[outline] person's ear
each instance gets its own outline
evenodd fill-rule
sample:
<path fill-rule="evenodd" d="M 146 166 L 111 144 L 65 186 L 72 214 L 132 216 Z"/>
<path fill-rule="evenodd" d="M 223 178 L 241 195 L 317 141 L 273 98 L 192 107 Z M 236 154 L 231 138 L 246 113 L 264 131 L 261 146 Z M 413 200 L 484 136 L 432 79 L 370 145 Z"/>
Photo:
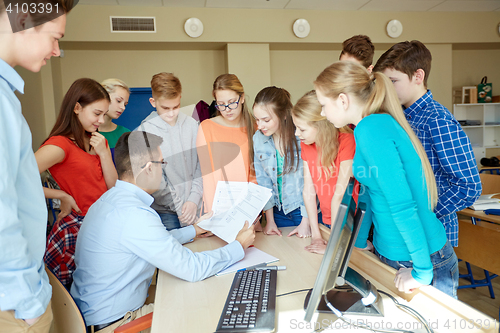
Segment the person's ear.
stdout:
<path fill-rule="evenodd" d="M 344 93 L 340 93 L 338 98 L 337 100 L 341 107 L 345 110 L 347 110 L 349 106 L 349 100 L 348 96 Z"/>
<path fill-rule="evenodd" d="M 240 101 L 240 102 L 242 105 L 245 101 L 245 94 L 243 94 L 245 93 L 241 94 Z"/>
<path fill-rule="evenodd" d="M 150 104 L 151 102 L 152 108 L 153 106 L 156 110 L 156 103 L 154 98 L 152 97 L 150 98 L 149 99 Z"/>
<path fill-rule="evenodd" d="M 74 108 L 74 112 L 77 116 L 83 109 L 80 103 L 77 102 Z"/>
<path fill-rule="evenodd" d="M 31 28 L 33 25 L 31 21 L 31 17 L 30 17 L 28 12 L 24 14 L 21 10 L 20 12 L 15 14 L 9 15 L 9 17 L 12 27 L 13 32 L 18 32 Z"/>
<path fill-rule="evenodd" d="M 416 69 L 418 70 L 414 73 L 413 77 L 415 81 L 415 83 L 420 84 L 418 85 L 423 84 L 425 77 L 425 71 L 422 69 Z"/>
<path fill-rule="evenodd" d="M 374 66 L 373 65 L 369 65 L 371 66 L 367 67 L 367 71 L 370 73 L 372 73 Z"/>

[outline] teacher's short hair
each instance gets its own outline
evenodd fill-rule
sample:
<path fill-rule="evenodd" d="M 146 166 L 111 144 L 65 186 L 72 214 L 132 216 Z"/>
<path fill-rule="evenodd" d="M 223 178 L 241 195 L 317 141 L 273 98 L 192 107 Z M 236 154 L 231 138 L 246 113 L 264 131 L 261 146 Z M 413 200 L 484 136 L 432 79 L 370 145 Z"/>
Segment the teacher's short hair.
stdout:
<path fill-rule="evenodd" d="M 141 167 L 147 163 L 158 158 L 159 157 L 158 148 L 163 142 L 163 138 L 154 134 L 142 131 L 135 131 L 125 133 L 118 139 L 114 153 L 116 169 L 120 180 L 127 176 L 132 176 L 139 173 L 141 171 Z"/>

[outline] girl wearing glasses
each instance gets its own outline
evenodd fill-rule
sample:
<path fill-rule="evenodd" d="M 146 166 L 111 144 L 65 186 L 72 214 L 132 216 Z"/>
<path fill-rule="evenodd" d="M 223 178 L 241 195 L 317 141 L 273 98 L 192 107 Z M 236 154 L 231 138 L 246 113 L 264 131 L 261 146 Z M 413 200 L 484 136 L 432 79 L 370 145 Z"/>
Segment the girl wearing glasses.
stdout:
<path fill-rule="evenodd" d="M 111 101 L 110 103 L 109 110 L 104 117 L 104 123 L 99 127 L 99 131 L 106 139 L 111 150 L 112 155 L 114 158 L 114 149 L 117 142 L 121 135 L 131 131 L 127 128 L 112 122 L 120 117 L 125 110 L 129 100 L 130 92 L 129 87 L 122 81 L 118 79 L 107 79 L 100 83 L 106 90 L 110 96 Z"/>
<path fill-rule="evenodd" d="M 245 95 L 243 86 L 235 74 L 223 74 L 216 79 L 213 85 L 213 96 L 216 102 L 217 116 L 203 121 L 200 125 L 197 138 L 197 148 L 203 179 L 203 197 L 205 212 L 211 212 L 216 188 L 218 181 L 233 181 L 252 182 L 256 183 L 255 174 L 253 170 L 253 147 L 254 121 L 250 115 L 245 102 Z"/>
<path fill-rule="evenodd" d="M 317 99 L 316 93 L 314 90 L 307 93 L 297 101 L 292 110 L 293 121 L 296 127 L 296 134 L 301 142 L 301 156 L 304 162 L 304 187 L 303 196 L 305 205 L 309 215 L 309 220 L 312 236 L 311 244 L 304 249 L 310 252 L 323 254 L 326 248 L 327 241 L 322 238 L 318 222 L 331 227 L 332 216 L 335 217 L 352 173 L 352 162 L 355 151 L 355 143 L 352 131 L 348 127 L 338 130 L 321 113 L 322 109 Z M 321 211 L 321 220 L 312 212 L 316 212 L 316 195 L 319 199 Z"/>
<path fill-rule="evenodd" d="M 294 226 L 296 227 L 288 236 L 295 234 L 299 237 L 309 237 L 311 233 L 302 194 L 304 184 L 303 177 L 303 165 L 300 155 L 300 141 L 295 135 L 295 127 L 292 121 L 291 109 L 292 105 L 289 92 L 284 89 L 272 86 L 262 89 L 256 96 L 253 107 L 253 114 L 256 120 L 259 131 L 254 134 L 253 139 L 255 158 L 255 171 L 258 184 L 272 190 L 272 196 L 264 207 L 267 223 L 263 230 L 264 234 L 271 235 L 282 235 L 278 228 Z"/>
<path fill-rule="evenodd" d="M 74 255 L 77 235 L 82 221 L 89 207 L 105 192 L 114 185 L 117 179 L 117 174 L 112 159 L 110 149 L 104 136 L 96 131 L 103 124 L 105 115 L 108 111 L 110 100 L 109 94 L 99 83 L 91 79 L 84 78 L 77 80 L 73 83 L 64 97 L 58 118 L 49 136 L 35 154 L 36 159 L 40 173 L 48 169 L 59 186 L 60 190 L 44 188 L 45 198 L 56 198 L 61 200 L 61 210 L 48 237 L 47 248 L 44 259 L 47 265 L 67 287 L 72 283 L 72 274 L 75 268 Z"/>

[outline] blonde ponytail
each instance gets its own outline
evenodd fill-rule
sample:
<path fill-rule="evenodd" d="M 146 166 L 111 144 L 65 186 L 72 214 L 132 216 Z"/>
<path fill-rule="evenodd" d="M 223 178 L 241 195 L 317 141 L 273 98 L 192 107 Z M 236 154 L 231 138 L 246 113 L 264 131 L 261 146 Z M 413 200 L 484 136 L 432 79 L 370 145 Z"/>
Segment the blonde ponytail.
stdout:
<path fill-rule="evenodd" d="M 364 117 L 376 113 L 387 113 L 391 115 L 405 131 L 409 137 L 421 161 L 427 188 L 430 208 L 434 209 L 437 203 L 437 187 L 433 171 L 424 148 L 407 121 L 396 93 L 394 86 L 387 76 L 379 72 L 371 74 L 362 66 L 354 62 L 341 61 L 333 64 L 326 68 L 317 78 L 314 84 L 316 88 L 321 90 L 324 95 L 335 100 L 342 93 L 346 93 L 355 97 L 365 105 L 362 115 Z"/>

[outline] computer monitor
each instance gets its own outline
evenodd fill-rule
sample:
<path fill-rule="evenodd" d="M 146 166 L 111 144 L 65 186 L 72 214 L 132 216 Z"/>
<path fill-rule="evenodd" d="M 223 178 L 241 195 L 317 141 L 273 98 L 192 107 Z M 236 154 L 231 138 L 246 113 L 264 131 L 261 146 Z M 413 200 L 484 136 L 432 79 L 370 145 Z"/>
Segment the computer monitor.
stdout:
<path fill-rule="evenodd" d="M 352 252 L 359 229 L 366 210 L 366 205 L 360 201 L 356 210 L 356 203 L 353 198 L 355 180 L 351 178 L 340 205 L 336 218 L 333 222 L 330 236 L 320 268 L 318 272 L 315 284 L 311 292 L 306 296 L 305 305 L 305 321 L 310 322 L 315 312 L 332 312 L 325 304 L 323 295 L 326 293 L 328 301 L 338 310 L 346 314 L 354 314 L 382 316 L 383 312 L 382 303 L 375 287 L 354 270 L 347 266 Z M 356 292 L 343 290 L 331 290 L 336 286 L 343 286 L 346 282 Z M 361 184 L 360 184 L 360 196 L 365 192 Z"/>

